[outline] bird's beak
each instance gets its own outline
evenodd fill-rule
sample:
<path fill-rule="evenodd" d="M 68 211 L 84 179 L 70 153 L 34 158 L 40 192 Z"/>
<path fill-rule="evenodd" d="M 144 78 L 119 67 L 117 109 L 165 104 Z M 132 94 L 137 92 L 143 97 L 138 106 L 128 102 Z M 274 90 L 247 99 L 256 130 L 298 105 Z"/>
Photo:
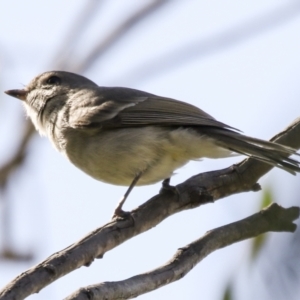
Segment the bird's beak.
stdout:
<path fill-rule="evenodd" d="M 6 94 L 19 99 L 23 101 L 27 100 L 26 99 L 26 97 L 28 93 L 29 92 L 23 89 L 24 90 L 19 90 L 15 89 L 17 90 L 11 90 L 5 91 Z"/>

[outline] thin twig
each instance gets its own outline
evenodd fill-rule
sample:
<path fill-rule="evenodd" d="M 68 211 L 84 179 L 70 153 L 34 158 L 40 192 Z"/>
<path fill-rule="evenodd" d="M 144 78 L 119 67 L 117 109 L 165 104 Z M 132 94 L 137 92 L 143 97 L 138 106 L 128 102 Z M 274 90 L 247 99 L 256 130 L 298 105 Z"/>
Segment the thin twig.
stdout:
<path fill-rule="evenodd" d="M 141 22 L 143 21 L 154 13 L 165 4 L 169 2 L 168 0 L 154 0 L 140 9 L 140 10 L 135 12 L 130 16 L 122 23 L 111 33 L 108 36 L 104 41 L 100 41 L 90 52 L 86 57 L 84 57 L 82 62 L 77 64 L 73 69 L 74 72 L 83 72 L 90 68 L 94 62 L 106 52 L 124 36 Z"/>
<path fill-rule="evenodd" d="M 84 4 L 84 8 L 80 10 L 80 12 L 78 16 L 75 20 L 67 34 L 61 42 L 62 43 L 56 54 L 52 60 L 51 64 L 51 69 L 53 69 L 53 65 L 56 66 L 55 69 L 64 70 L 68 68 L 73 69 L 71 67 L 74 63 L 74 59 L 72 55 L 71 56 L 71 51 L 74 47 L 78 41 L 80 37 L 94 18 L 96 14 L 99 10 L 99 6 L 103 5 L 103 1 L 97 1 L 91 0 L 93 1 L 86 1 Z"/>
<path fill-rule="evenodd" d="M 27 153 L 26 154 L 26 149 L 29 142 L 33 133 L 35 132 L 34 128 L 31 122 L 27 121 L 25 125 L 25 129 L 21 139 L 21 141 L 15 154 L 12 158 L 12 159 L 2 166 L 0 170 L 0 188 L 5 188 L 9 175 L 24 162 L 25 157 Z"/>
<path fill-rule="evenodd" d="M 250 20 L 242 22 L 206 38 L 202 38 L 193 42 L 185 44 L 164 54 L 160 55 L 156 58 L 144 62 L 140 65 L 133 68 L 125 73 L 120 74 L 120 78 L 115 78 L 116 82 L 120 81 L 124 82 L 124 78 L 127 85 L 133 82 L 141 82 L 173 70 L 174 68 L 178 68 L 187 63 L 193 61 L 198 61 L 208 56 L 224 50 L 230 47 L 233 47 L 276 27 L 290 21 L 299 16 L 300 12 L 300 3 L 297 1 L 293 1 L 288 4 L 274 10 L 266 14 L 265 13 Z"/>

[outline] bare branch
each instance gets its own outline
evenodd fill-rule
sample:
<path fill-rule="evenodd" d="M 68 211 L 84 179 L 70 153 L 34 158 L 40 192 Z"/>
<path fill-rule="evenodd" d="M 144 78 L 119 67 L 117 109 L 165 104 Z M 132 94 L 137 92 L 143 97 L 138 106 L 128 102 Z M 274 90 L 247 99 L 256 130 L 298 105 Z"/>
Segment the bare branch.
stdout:
<path fill-rule="evenodd" d="M 133 15 L 127 18 L 123 23 L 119 25 L 117 29 L 113 32 L 103 41 L 96 45 L 84 59 L 81 63 L 80 63 L 74 68 L 74 72 L 83 72 L 87 70 L 94 62 L 118 41 L 127 33 L 142 21 L 143 21 L 153 13 L 157 11 L 160 7 L 168 2 L 168 0 L 154 0 L 149 4 L 143 7 L 138 11 L 133 13 Z"/>
<path fill-rule="evenodd" d="M 202 174 L 195 176 L 183 183 L 176 186 L 177 193 L 162 189 L 161 193 L 157 195 L 139 207 L 130 212 L 131 216 L 126 219 L 121 219 L 113 220 L 109 223 L 97 229 L 76 243 L 61 251 L 54 254 L 38 265 L 23 273 L 6 286 L 0 293 L 0 300 L 17 299 L 23 299 L 27 296 L 40 290 L 54 281 L 68 273 L 84 265 L 87 266 L 91 264 L 95 258 L 102 258 L 105 253 L 121 244 L 131 238 L 154 227 L 168 217 L 182 210 L 194 208 L 235 193 L 258 190 L 259 186 L 256 181 L 273 167 L 252 159 L 247 159 L 236 166 L 230 167 L 226 169 Z M 300 119 L 298 119 L 284 131 L 274 137 L 276 141 L 296 148 L 300 148 Z"/>
<path fill-rule="evenodd" d="M 55 64 L 57 69 L 65 69 L 74 63 L 70 55 L 71 50 L 79 39 L 81 35 L 85 30 L 89 24 L 93 19 L 94 15 L 98 12 L 98 7 L 103 4 L 103 1 L 86 1 L 83 10 L 81 10 L 79 16 L 75 20 L 68 33 L 62 41 L 62 43 L 59 49 L 53 59 L 51 65 Z"/>
<path fill-rule="evenodd" d="M 276 204 L 271 204 L 269 207 L 247 218 L 213 230 L 208 232 L 201 238 L 184 247 L 179 249 L 172 259 L 164 265 L 150 272 L 135 276 L 125 280 L 117 282 L 106 282 L 82 288 L 65 299 L 66 300 L 92 300 L 129 299 L 134 298 L 142 294 L 152 291 L 182 278 L 198 264 L 203 259 L 211 253 L 216 250 L 246 239 L 251 238 L 263 233 L 271 231 L 280 232 L 278 231 L 294 232 L 297 226 L 292 222 L 299 217 L 299 207 L 293 207 L 285 209 Z"/>
<path fill-rule="evenodd" d="M 132 82 L 137 82 L 151 78 L 177 68 L 190 61 L 202 59 L 219 51 L 224 51 L 226 48 L 234 46 L 255 37 L 264 32 L 282 24 L 292 20 L 300 15 L 300 2 L 294 1 L 270 12 L 241 23 L 210 36 L 207 38 L 201 39 L 182 46 L 177 49 L 172 49 L 172 51 L 159 56 L 155 59 L 149 60 L 123 74 L 120 77 L 124 83 L 124 77 L 127 83 Z M 116 81 L 121 80 L 117 78 Z"/>
<path fill-rule="evenodd" d="M 5 165 L 1 167 L 0 172 L 0 188 L 4 188 L 8 179 L 9 176 L 12 172 L 14 170 L 23 162 L 26 154 L 26 148 L 31 138 L 31 137 L 35 130 L 31 122 L 27 121 L 26 124 L 25 130 L 18 148 L 16 153 Z"/>

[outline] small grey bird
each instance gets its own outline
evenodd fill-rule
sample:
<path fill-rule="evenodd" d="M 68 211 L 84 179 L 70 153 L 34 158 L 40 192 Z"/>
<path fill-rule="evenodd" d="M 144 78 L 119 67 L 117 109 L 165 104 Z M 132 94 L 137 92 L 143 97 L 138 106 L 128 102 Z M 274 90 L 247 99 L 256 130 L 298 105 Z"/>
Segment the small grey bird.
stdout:
<path fill-rule="evenodd" d="M 130 186 L 115 211 L 116 216 L 122 215 L 122 205 L 132 189 L 136 185 L 147 185 L 163 180 L 167 184 L 174 171 L 184 165 L 191 160 L 196 160 L 203 157 L 214 158 L 228 157 L 234 153 L 246 155 L 285 170 L 291 173 L 300 172 L 299 162 L 287 156 L 297 153 L 294 149 L 274 143 L 242 135 L 235 129 L 218 121 L 211 116 L 195 106 L 176 100 L 158 96 L 145 92 L 128 88 L 116 87 L 100 87 L 90 80 L 80 75 L 61 71 L 51 71 L 42 74 L 34 78 L 24 89 L 4 92 L 23 101 L 28 115 L 41 135 L 46 135 L 58 150 L 62 153 L 76 166 L 97 180 L 117 185 Z"/>

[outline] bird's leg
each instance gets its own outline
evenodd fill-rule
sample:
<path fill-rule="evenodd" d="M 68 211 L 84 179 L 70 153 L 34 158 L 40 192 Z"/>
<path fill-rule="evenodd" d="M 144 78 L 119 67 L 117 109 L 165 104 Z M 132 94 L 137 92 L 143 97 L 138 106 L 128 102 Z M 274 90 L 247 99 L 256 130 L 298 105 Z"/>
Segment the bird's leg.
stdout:
<path fill-rule="evenodd" d="M 119 217 L 124 218 L 128 213 L 122 210 L 122 207 L 130 193 L 142 175 L 144 173 L 140 172 L 134 178 L 123 197 L 121 199 L 114 211 L 113 218 L 115 217 Z"/>

